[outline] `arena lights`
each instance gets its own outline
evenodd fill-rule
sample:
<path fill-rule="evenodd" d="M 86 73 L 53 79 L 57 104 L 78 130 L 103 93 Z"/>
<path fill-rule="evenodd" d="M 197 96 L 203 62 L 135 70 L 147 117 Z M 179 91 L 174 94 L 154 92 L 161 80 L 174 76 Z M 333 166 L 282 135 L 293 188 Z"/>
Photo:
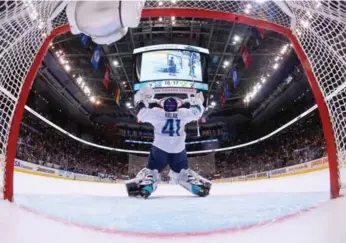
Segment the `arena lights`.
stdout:
<path fill-rule="evenodd" d="M 247 14 L 249 14 L 251 11 L 252 5 L 249 3 L 248 3 L 245 8 L 244 12 Z"/>
<path fill-rule="evenodd" d="M 226 60 L 223 62 L 223 68 L 227 68 L 225 67 L 229 66 L 230 62 Z"/>
<path fill-rule="evenodd" d="M 317 2 L 315 7 L 318 8 L 321 6 L 321 2 Z"/>
<path fill-rule="evenodd" d="M 131 109 L 132 107 L 133 109 L 132 103 L 130 102 L 126 102 L 126 104 L 125 104 L 127 108 Z"/>
<path fill-rule="evenodd" d="M 119 64 L 120 63 L 116 60 L 114 60 L 113 63 L 114 66 L 118 66 Z"/>
<path fill-rule="evenodd" d="M 301 20 L 300 22 L 301 24 L 304 28 L 308 28 L 309 26 L 309 21 L 305 20 Z"/>
<path fill-rule="evenodd" d="M 177 3 L 177 0 L 171 0 L 172 5 L 173 4 Z"/>
<path fill-rule="evenodd" d="M 64 67 L 67 72 L 69 72 L 71 69 L 70 65 L 66 64 L 65 63 Z"/>
<path fill-rule="evenodd" d="M 288 52 L 290 46 L 289 44 L 285 44 L 281 49 L 279 55 L 274 58 L 275 62 L 272 67 L 275 71 L 276 70 L 279 68 L 279 63 L 277 62 L 284 58 L 282 56 Z M 248 103 L 250 102 L 252 98 L 254 98 L 259 91 L 262 87 L 263 86 L 259 83 L 257 83 L 254 87 L 252 92 L 248 93 L 245 97 L 244 99 L 244 103 Z M 261 76 L 260 80 L 263 85 L 271 75 L 270 73 L 266 73 L 266 75 Z"/>
<path fill-rule="evenodd" d="M 83 82 L 83 78 L 79 76 L 80 77 L 77 77 L 76 81 L 79 85 Z"/>
<path fill-rule="evenodd" d="M 313 16 L 310 11 L 307 11 L 306 14 L 310 20 L 311 18 L 312 20 Z"/>
<path fill-rule="evenodd" d="M 162 0 L 161 2 L 160 0 L 158 3 L 159 6 L 162 6 L 163 4 Z"/>
<path fill-rule="evenodd" d="M 251 92 L 246 95 L 244 99 L 244 103 L 248 103 L 255 97 L 262 87 L 261 83 L 257 83 L 253 88 L 252 92 Z M 267 80 L 263 77 L 261 77 L 262 84 L 263 83 Z"/>
<path fill-rule="evenodd" d="M 233 37 L 234 42 L 235 41 L 236 42 L 240 41 L 240 36 L 236 35 Z"/>
<path fill-rule="evenodd" d="M 162 22 L 164 20 L 162 19 L 164 18 L 160 17 L 159 16 L 158 21 Z"/>
<path fill-rule="evenodd" d="M 79 76 L 76 79 L 75 78 L 76 82 L 79 86 L 85 95 L 91 98 L 88 99 L 93 103 L 97 102 L 97 101 L 94 96 L 90 97 L 92 94 L 92 92 L 91 90 L 83 80 L 84 79 L 80 76 Z M 59 61 L 67 72 L 71 71 L 72 67 L 69 65 L 69 61 L 65 59 L 64 54 L 65 53 L 61 50 L 57 50 L 56 52 L 55 50 L 55 55 L 56 55 Z M 74 74 L 71 76 L 74 78 L 78 75 Z"/>
<path fill-rule="evenodd" d="M 23 0 L 24 6 L 28 8 L 28 12 L 29 16 L 32 20 L 36 20 L 37 19 L 39 15 L 36 9 L 31 0 L 24 0 L 24 2 Z M 40 19 L 39 22 L 41 21 L 42 22 Z"/>
<path fill-rule="evenodd" d="M 174 16 L 172 16 L 171 19 L 173 21 L 175 21 L 176 17 Z"/>
<path fill-rule="evenodd" d="M 95 96 L 91 96 L 89 99 L 90 102 L 95 103 L 96 101 L 96 100 Z"/>
<path fill-rule="evenodd" d="M 301 36 L 302 32 L 298 29 L 296 29 L 296 32 L 298 36 Z"/>
<path fill-rule="evenodd" d="M 86 85 L 83 89 L 84 93 L 89 96 L 91 95 L 91 91 L 89 87 L 87 86 Z"/>
<path fill-rule="evenodd" d="M 289 45 L 290 44 L 285 44 L 282 48 L 280 52 L 281 55 L 283 55 L 287 52 Z"/>

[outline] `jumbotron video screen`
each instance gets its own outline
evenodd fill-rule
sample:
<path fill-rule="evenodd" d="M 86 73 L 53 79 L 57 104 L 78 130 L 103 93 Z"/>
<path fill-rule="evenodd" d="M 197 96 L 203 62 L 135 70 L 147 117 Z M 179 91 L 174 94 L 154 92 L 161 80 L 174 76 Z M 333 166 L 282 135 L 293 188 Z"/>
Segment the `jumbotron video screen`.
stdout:
<path fill-rule="evenodd" d="M 134 49 L 135 63 L 135 77 L 137 78 L 134 89 L 137 90 L 144 86 L 149 85 L 153 88 L 192 88 L 200 90 L 208 90 L 207 77 L 206 73 L 209 54 L 208 50 L 204 48 L 186 45 L 174 44 L 165 44 L 161 45 L 155 45 Z"/>
<path fill-rule="evenodd" d="M 148 81 L 161 79 L 164 80 L 171 79 L 188 80 L 192 80 L 200 82 L 202 81 L 202 76 L 201 61 L 200 54 L 196 52 L 187 51 L 181 50 L 162 50 L 156 51 L 143 53 L 142 58 L 141 66 L 140 81 Z"/>

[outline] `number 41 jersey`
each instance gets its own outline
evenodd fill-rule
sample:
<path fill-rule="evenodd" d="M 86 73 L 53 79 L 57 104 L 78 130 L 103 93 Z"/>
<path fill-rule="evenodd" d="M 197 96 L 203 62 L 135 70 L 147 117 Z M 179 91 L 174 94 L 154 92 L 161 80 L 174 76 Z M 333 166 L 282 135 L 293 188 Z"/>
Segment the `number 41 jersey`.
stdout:
<path fill-rule="evenodd" d="M 185 148 L 185 142 L 186 136 L 185 129 L 185 125 L 193 121 L 198 120 L 204 111 L 204 107 L 201 105 L 195 105 L 188 109 L 184 108 L 179 109 L 175 112 L 166 112 L 160 108 L 142 108 L 136 117 L 142 122 L 147 122 L 151 123 L 154 127 L 154 139 L 153 146 L 157 147 L 162 150 L 168 153 L 178 153 L 182 152 Z"/>

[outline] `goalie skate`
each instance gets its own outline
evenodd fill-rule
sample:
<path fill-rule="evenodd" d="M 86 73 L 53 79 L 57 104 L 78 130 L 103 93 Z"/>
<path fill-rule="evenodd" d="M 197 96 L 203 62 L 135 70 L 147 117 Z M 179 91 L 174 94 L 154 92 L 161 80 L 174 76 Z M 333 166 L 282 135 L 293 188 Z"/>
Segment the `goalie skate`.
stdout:
<path fill-rule="evenodd" d="M 212 183 L 208 180 L 199 175 L 195 172 L 193 170 L 187 169 L 188 170 L 182 169 L 179 174 L 172 171 L 170 171 L 170 176 L 175 183 L 180 185 L 184 187 L 186 189 L 194 194 L 199 196 L 202 197 L 208 196 L 211 188 Z"/>
<path fill-rule="evenodd" d="M 129 197 L 139 197 L 148 198 L 156 189 L 160 181 L 160 175 L 157 170 L 152 170 L 145 168 L 144 168 L 137 174 L 136 178 L 134 178 L 126 182 L 125 183 Z"/>

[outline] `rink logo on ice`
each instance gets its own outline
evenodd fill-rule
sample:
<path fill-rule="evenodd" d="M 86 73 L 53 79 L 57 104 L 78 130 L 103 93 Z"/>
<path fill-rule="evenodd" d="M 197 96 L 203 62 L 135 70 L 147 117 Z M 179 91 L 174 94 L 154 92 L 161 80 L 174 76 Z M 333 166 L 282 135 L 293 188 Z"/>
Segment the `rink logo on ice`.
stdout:
<path fill-rule="evenodd" d="M 287 173 L 286 172 L 286 168 L 281 168 L 283 169 L 279 169 L 271 171 L 270 175 L 271 173 L 271 177 L 272 176 L 283 174 Z"/>
<path fill-rule="evenodd" d="M 39 167 L 37 167 L 37 171 L 40 172 L 48 173 L 53 174 L 55 174 L 55 170 L 45 168 Z"/>

